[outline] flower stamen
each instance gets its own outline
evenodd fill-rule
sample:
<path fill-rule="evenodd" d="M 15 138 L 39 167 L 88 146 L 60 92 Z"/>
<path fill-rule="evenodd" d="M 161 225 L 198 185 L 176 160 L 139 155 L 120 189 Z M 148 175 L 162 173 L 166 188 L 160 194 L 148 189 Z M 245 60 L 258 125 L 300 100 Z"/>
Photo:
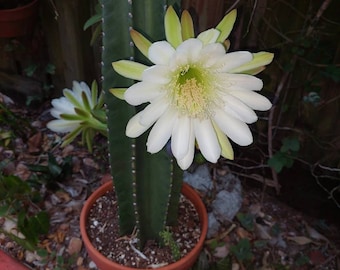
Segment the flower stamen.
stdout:
<path fill-rule="evenodd" d="M 207 114 L 209 111 L 209 106 L 211 98 L 209 94 L 209 87 L 206 79 L 202 73 L 202 70 L 201 70 L 195 66 L 185 65 L 186 66 L 180 67 L 176 75 L 172 80 L 170 89 L 172 89 L 171 94 L 172 103 L 177 109 L 181 114 L 196 118 L 204 119 L 209 116 Z"/>

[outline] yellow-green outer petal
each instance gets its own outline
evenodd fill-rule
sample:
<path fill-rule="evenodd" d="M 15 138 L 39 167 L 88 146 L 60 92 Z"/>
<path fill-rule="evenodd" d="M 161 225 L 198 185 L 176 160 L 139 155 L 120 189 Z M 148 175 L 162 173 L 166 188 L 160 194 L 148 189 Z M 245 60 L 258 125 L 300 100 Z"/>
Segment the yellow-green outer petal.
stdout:
<path fill-rule="evenodd" d="M 223 156 L 225 158 L 232 160 L 234 159 L 234 152 L 231 144 L 228 138 L 221 130 L 217 125 L 217 124 L 212 121 L 214 129 L 216 133 L 221 149 L 221 156 Z"/>
<path fill-rule="evenodd" d="M 119 60 L 121 61 L 113 62 L 112 65 L 114 70 L 119 74 L 127 78 L 137 80 L 142 80 L 142 74 L 145 69 L 149 67 L 148 66 L 135 62 L 127 60 Z"/>
<path fill-rule="evenodd" d="M 186 40 L 195 36 L 194 31 L 193 21 L 191 16 L 189 12 L 186 10 L 185 9 L 182 13 L 181 18 L 182 37 L 183 40 Z"/>
<path fill-rule="evenodd" d="M 249 62 L 238 67 L 230 71 L 230 73 L 239 73 L 256 74 L 253 72 L 259 72 L 259 69 L 257 68 L 262 68 L 262 67 L 271 63 L 273 59 L 274 55 L 273 53 L 265 52 L 259 52 L 253 54 L 253 59 Z"/>
<path fill-rule="evenodd" d="M 124 98 L 124 94 L 127 89 L 128 88 L 112 88 L 108 90 L 110 91 L 109 92 L 115 96 L 116 97 L 122 100 L 126 100 Z"/>
<path fill-rule="evenodd" d="M 144 56 L 148 57 L 148 51 L 150 47 L 152 44 L 152 42 L 151 42 L 141 34 L 135 30 L 133 28 L 130 32 L 131 37 L 134 43 L 139 50 Z"/>
<path fill-rule="evenodd" d="M 167 41 L 175 48 L 177 48 L 182 42 L 181 24 L 179 19 L 175 11 L 172 6 L 169 6 L 166 12 L 164 20 L 165 33 Z"/>
<path fill-rule="evenodd" d="M 64 89 L 63 91 L 63 95 L 76 107 L 82 107 L 82 105 L 80 101 L 71 93 L 72 91 L 68 89 Z"/>
<path fill-rule="evenodd" d="M 219 38 L 218 36 L 217 42 L 219 42 L 223 43 L 225 39 L 227 39 L 229 35 L 232 30 L 234 24 L 236 20 L 237 14 L 237 12 L 236 9 L 233 10 L 227 14 L 225 16 L 221 21 L 215 28 L 221 32 Z"/>

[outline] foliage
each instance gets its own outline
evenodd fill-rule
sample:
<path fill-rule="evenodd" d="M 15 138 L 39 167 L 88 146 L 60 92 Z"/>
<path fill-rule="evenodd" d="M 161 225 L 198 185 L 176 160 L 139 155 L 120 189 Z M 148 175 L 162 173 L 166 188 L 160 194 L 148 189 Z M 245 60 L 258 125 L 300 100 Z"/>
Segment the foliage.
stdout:
<path fill-rule="evenodd" d="M 90 40 L 90 45 L 93 46 L 94 44 L 98 39 L 102 31 L 102 23 L 101 25 L 102 17 L 102 10 L 99 0 L 94 9 L 95 11 L 95 12 L 85 23 L 83 27 L 83 29 L 84 31 L 93 26 L 94 28 L 92 35 L 91 42 Z"/>
<path fill-rule="evenodd" d="M 12 140 L 18 137 L 19 138 L 27 139 L 27 135 L 32 133 L 34 130 L 27 119 L 15 113 L 3 103 L 0 101 L 0 145 L 6 146 L 10 146 Z"/>
<path fill-rule="evenodd" d="M 44 184 L 49 189 L 54 190 L 58 188 L 58 182 L 64 181 L 67 177 L 71 175 L 72 171 L 72 158 L 73 157 L 69 156 L 58 162 L 56 158 L 50 153 L 48 153 L 48 161 L 47 165 L 33 164 L 25 164 L 32 173 L 28 180 L 27 180 L 32 186 L 39 187 Z"/>
<path fill-rule="evenodd" d="M 0 174 L 0 216 L 13 221 L 16 222 L 16 229 L 10 232 L 0 228 L 0 231 L 17 242 L 25 248 L 31 250 L 35 250 L 40 236 L 48 233 L 49 226 L 49 218 L 47 213 L 39 208 L 38 203 L 40 203 L 42 199 L 40 196 L 39 192 L 32 188 L 28 183 L 13 175 L 7 176 Z M 21 237 L 18 233 L 19 232 L 25 237 Z"/>
<path fill-rule="evenodd" d="M 254 219 L 253 215 L 246 213 L 239 212 L 236 216 L 239 221 L 243 227 L 249 231 L 253 231 L 254 229 Z"/>
<path fill-rule="evenodd" d="M 280 151 L 276 152 L 273 157 L 271 157 L 268 161 L 268 165 L 274 169 L 279 174 L 284 167 L 291 168 L 294 162 L 294 157 L 296 157 L 300 148 L 300 144 L 298 138 L 294 137 L 287 137 L 283 139 L 282 144 Z"/>
<path fill-rule="evenodd" d="M 245 239 L 241 239 L 237 244 L 230 247 L 230 251 L 240 262 L 249 263 L 253 258 L 253 254 L 251 250 L 251 247 L 250 242 L 248 239 L 244 238 Z"/>

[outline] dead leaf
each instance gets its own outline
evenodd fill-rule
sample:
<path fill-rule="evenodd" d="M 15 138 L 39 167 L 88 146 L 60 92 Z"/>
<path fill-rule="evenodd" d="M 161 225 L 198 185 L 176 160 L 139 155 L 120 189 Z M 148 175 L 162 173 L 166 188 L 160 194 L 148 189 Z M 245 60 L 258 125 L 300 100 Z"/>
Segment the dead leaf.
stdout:
<path fill-rule="evenodd" d="M 67 156 L 71 155 L 71 154 L 74 150 L 74 146 L 70 144 L 66 146 L 65 146 L 62 151 L 62 155 L 63 157 L 67 157 Z"/>
<path fill-rule="evenodd" d="M 258 239 L 269 240 L 272 238 L 269 231 L 270 231 L 270 227 L 261 225 L 257 223 L 255 223 L 255 231 L 257 235 L 260 238 Z"/>
<path fill-rule="evenodd" d="M 318 250 L 311 250 L 309 254 L 309 258 L 312 264 L 314 265 L 318 265 L 323 263 L 326 259 L 326 257 Z"/>
<path fill-rule="evenodd" d="M 15 171 L 15 175 L 22 179 L 22 180 L 26 180 L 30 177 L 31 173 L 27 166 L 22 163 L 19 163 L 16 167 Z"/>
<path fill-rule="evenodd" d="M 84 164 L 90 167 L 92 167 L 96 169 L 100 169 L 99 168 L 98 164 L 92 159 L 90 158 L 84 158 L 83 161 Z"/>
<path fill-rule="evenodd" d="M 28 152 L 31 153 L 35 153 L 40 152 L 41 148 L 42 138 L 42 133 L 40 132 L 38 132 L 28 139 L 27 146 L 28 144 Z"/>
<path fill-rule="evenodd" d="M 287 239 L 292 241 L 298 244 L 299 245 L 305 245 L 313 242 L 313 240 L 307 237 L 303 236 L 293 236 L 291 237 L 287 237 Z"/>
<path fill-rule="evenodd" d="M 324 241 L 328 243 L 329 241 L 326 237 L 321 234 L 313 228 L 311 227 L 306 223 L 305 222 L 305 226 L 307 231 L 309 235 L 312 239 L 320 241 Z"/>
<path fill-rule="evenodd" d="M 252 238 L 250 233 L 241 227 L 238 227 L 236 230 L 237 235 L 242 239 L 247 238 L 245 239 L 250 239 Z"/>

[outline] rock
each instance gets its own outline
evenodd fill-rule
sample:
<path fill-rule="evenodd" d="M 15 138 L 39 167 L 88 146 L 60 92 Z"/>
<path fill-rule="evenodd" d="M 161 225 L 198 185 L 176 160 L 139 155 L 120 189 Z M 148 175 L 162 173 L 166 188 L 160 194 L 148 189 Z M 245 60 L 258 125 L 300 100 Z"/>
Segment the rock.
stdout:
<path fill-rule="evenodd" d="M 97 269 L 97 266 L 96 265 L 92 260 L 89 264 L 89 268 L 92 269 Z"/>
<path fill-rule="evenodd" d="M 213 237 L 218 234 L 221 225 L 218 221 L 215 216 L 211 211 L 209 214 L 208 212 L 208 228 L 207 237 L 208 239 Z"/>
<path fill-rule="evenodd" d="M 231 221 L 239 210 L 241 206 L 242 202 L 241 196 L 239 193 L 235 193 L 229 192 L 225 190 L 221 190 L 217 195 L 216 198 L 212 203 L 213 212 L 218 220 L 223 223 L 229 221 Z"/>
<path fill-rule="evenodd" d="M 194 172 L 192 173 L 185 171 L 183 177 L 184 181 L 195 189 L 205 194 L 213 189 L 213 184 L 209 170 L 208 166 L 205 164 L 198 166 Z"/>
<path fill-rule="evenodd" d="M 216 179 L 216 187 L 217 191 L 227 190 L 229 192 L 236 192 L 241 193 L 241 184 L 239 178 L 232 174 L 233 173 L 230 173 L 222 175 L 217 174 Z"/>
<path fill-rule="evenodd" d="M 70 240 L 68 247 L 68 249 L 67 250 L 70 255 L 79 253 L 81 249 L 82 245 L 82 241 L 81 239 L 76 237 L 72 237 Z"/>
<path fill-rule="evenodd" d="M 37 254 L 27 250 L 25 252 L 25 261 L 29 263 L 31 263 L 36 260 L 41 261 L 41 257 L 37 255 Z"/>

